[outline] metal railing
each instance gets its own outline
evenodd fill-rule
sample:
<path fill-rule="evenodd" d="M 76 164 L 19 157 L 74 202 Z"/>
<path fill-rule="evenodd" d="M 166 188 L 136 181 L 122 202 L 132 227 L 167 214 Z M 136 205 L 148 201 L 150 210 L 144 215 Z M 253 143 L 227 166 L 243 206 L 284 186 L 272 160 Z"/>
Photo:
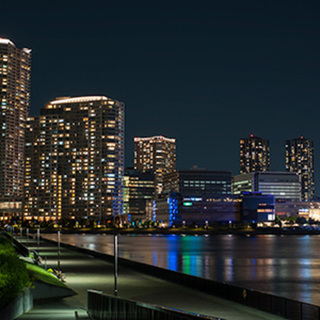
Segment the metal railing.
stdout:
<path fill-rule="evenodd" d="M 172 320 L 221 320 L 221 319 L 178 310 L 131 300 L 119 298 L 118 296 L 114 296 L 102 293 L 103 292 L 92 290 L 88 290 L 88 300 L 87 311 L 90 318 L 98 320 Z"/>
<path fill-rule="evenodd" d="M 282 316 L 288 319 L 297 320 L 320 320 L 320 307 L 315 305 L 293 300 L 286 298 L 272 295 L 251 290 L 250 291 L 246 290 L 247 294 L 245 301 L 248 306 L 257 308 L 261 310 Z"/>

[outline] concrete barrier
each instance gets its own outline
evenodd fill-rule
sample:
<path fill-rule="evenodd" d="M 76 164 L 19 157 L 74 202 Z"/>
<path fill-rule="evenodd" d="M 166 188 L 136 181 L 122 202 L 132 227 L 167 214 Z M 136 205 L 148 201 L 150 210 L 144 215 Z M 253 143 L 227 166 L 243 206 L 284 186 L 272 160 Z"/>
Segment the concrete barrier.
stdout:
<path fill-rule="evenodd" d="M 25 288 L 12 302 L 3 309 L 0 312 L 0 319 L 3 320 L 12 320 L 27 312 L 33 308 L 33 297 L 32 292 L 30 288 Z"/>
<path fill-rule="evenodd" d="M 2 235 L 12 242 L 13 247 L 23 256 L 25 257 L 29 257 L 29 249 L 25 246 L 22 244 L 12 236 L 9 234 L 5 232 L 1 232 Z"/>

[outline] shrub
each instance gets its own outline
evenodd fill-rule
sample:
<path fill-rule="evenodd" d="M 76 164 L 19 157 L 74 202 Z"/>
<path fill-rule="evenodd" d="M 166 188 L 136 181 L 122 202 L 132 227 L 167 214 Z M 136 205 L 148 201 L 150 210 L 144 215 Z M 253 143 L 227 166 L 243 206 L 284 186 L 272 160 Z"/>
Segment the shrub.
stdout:
<path fill-rule="evenodd" d="M 0 309 L 7 305 L 22 289 L 28 285 L 30 281 L 27 270 L 25 266 L 24 262 L 19 259 L 15 251 L 8 240 L 0 239 Z"/>

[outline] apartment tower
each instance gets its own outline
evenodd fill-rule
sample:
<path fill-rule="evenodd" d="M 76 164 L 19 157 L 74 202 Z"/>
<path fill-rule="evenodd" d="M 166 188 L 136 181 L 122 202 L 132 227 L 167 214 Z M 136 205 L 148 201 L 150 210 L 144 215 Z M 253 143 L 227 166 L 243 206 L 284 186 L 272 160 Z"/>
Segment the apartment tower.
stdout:
<path fill-rule="evenodd" d="M 152 136 L 154 137 L 137 138 L 139 137 L 134 138 L 135 145 L 134 158 L 134 166 L 135 170 L 139 170 L 143 172 L 152 171 L 155 177 L 155 196 L 163 192 L 163 175 L 175 171 L 176 153 L 176 143 L 175 139 L 169 138 L 162 136 Z"/>
<path fill-rule="evenodd" d="M 270 171 L 270 155 L 269 140 L 265 139 L 252 135 L 248 138 L 244 138 L 240 139 L 240 174 L 250 173 L 257 171 Z"/>
<path fill-rule="evenodd" d="M 64 98 L 53 100 L 41 110 L 41 115 L 29 118 L 27 123 L 26 150 L 26 171 L 24 214 L 26 219 L 36 218 L 40 220 L 67 218 L 94 220 L 102 222 L 123 213 L 124 139 L 124 103 L 102 96 L 84 96 L 86 97 Z"/>
<path fill-rule="evenodd" d="M 286 170 L 291 172 L 295 172 L 299 175 L 300 179 L 301 187 L 301 197 L 302 201 L 311 201 L 313 198 L 315 193 L 314 172 L 314 151 L 313 142 L 301 136 L 300 138 L 292 139 L 286 141 Z"/>
<path fill-rule="evenodd" d="M 24 165 L 25 127 L 29 110 L 30 96 L 31 53 L 31 50 L 25 48 L 21 49 L 17 48 L 13 42 L 8 39 L 0 38 L 0 101 L 1 105 L 0 130 L 0 209 L 1 219 L 6 219 L 11 215 L 17 215 L 21 213 L 21 203 L 23 195 Z"/>

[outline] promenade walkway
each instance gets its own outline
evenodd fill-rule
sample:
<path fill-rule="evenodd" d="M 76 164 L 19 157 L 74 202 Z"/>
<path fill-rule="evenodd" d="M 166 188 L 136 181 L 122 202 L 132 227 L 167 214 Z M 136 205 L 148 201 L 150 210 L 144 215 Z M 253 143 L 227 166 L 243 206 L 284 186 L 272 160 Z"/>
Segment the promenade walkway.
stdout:
<path fill-rule="evenodd" d="M 124 268 L 120 267 L 119 271 L 118 286 L 118 296 L 125 298 L 197 313 L 213 316 L 219 318 L 231 320 L 257 320 L 261 319 L 268 320 L 279 320 L 283 318 L 216 297 L 192 289 Z M 66 298 L 54 301 L 46 301 L 38 302 L 30 312 L 18 318 L 25 320 L 53 320 L 86 319 L 87 293 L 88 289 L 100 290 L 109 294 L 113 294 L 114 286 L 113 264 L 73 251 L 61 247 L 61 270 L 66 274 L 66 284 L 76 292 L 76 296 Z M 31 239 L 28 247 L 37 251 L 47 262 L 47 267 L 49 267 L 57 269 L 57 247 L 42 240 L 38 249 L 36 241 Z M 25 244 L 27 240 L 18 238 L 16 238 Z"/>

